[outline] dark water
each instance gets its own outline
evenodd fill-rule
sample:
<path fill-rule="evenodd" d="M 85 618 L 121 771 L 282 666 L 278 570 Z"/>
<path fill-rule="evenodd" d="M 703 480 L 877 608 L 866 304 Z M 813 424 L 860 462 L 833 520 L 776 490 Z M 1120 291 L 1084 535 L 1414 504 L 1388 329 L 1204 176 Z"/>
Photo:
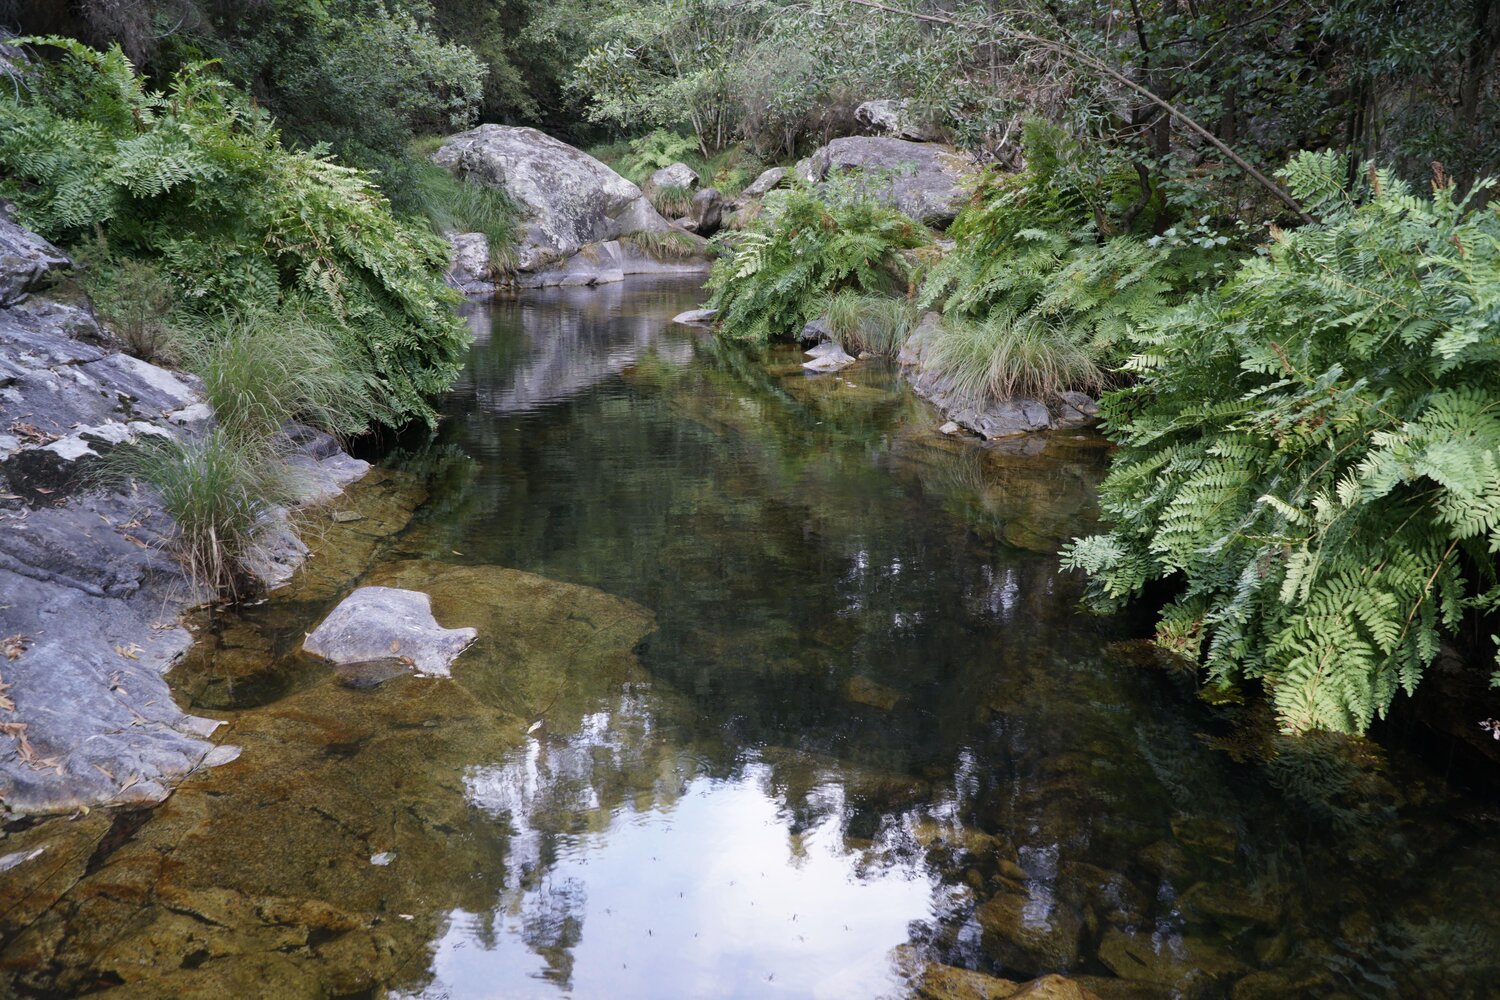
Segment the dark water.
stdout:
<path fill-rule="evenodd" d="M 961 997 L 939 965 L 1017 980 L 1061 970 L 1104 997 L 1477 997 L 1497 995 L 1496 815 L 1434 772 L 1362 742 L 1281 740 L 1253 707 L 1207 708 L 1184 677 L 1131 642 L 1141 623 L 1088 616 L 1050 552 L 1094 523 L 1093 493 L 1108 456 L 1087 434 L 990 446 L 947 437 L 881 361 L 810 378 L 790 352 L 757 359 L 667 321 L 702 296 L 686 284 L 547 291 L 473 311 L 477 347 L 436 437 L 400 450 L 355 499 L 366 518 L 327 536 L 312 574 L 272 602 L 206 625 L 199 656 L 175 673 L 181 699 L 223 719 L 244 753 L 132 825 L 88 818 L 54 836 L 89 827 L 77 873 L 12 927 L 0 967 L 17 993 L 51 995 L 117 988 L 126 996 L 679 997 Z M 429 589 L 440 620 L 481 629 L 449 680 L 404 678 L 360 688 L 295 652 L 302 635 L 360 578 Z"/>

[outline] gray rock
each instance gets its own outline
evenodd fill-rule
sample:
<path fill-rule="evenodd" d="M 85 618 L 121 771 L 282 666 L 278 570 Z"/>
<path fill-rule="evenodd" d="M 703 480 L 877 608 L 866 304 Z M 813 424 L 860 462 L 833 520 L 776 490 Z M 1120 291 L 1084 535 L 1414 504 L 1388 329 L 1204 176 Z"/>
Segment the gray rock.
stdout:
<path fill-rule="evenodd" d="M 833 333 L 825 317 L 818 317 L 806 323 L 798 338 L 803 343 L 814 343 L 833 339 Z"/>
<path fill-rule="evenodd" d="M 851 356 L 836 342 L 830 342 L 819 346 L 813 350 L 805 352 L 814 359 L 803 364 L 804 369 L 815 372 L 831 372 L 841 370 L 854 363 L 856 359 Z"/>
<path fill-rule="evenodd" d="M 883 137 L 846 137 L 833 140 L 796 165 L 796 174 L 807 183 L 817 184 L 843 174 L 862 175 L 868 194 L 929 225 L 943 226 L 952 221 L 971 193 L 979 171 L 971 159 L 944 145 Z"/>
<path fill-rule="evenodd" d="M 577 253 L 548 267 L 516 276 L 516 284 L 525 287 L 550 287 L 591 286 L 622 281 L 628 275 L 667 275 L 706 274 L 709 268 L 708 257 L 696 258 L 682 258 L 658 259 L 630 241 L 611 240 L 585 246 Z"/>
<path fill-rule="evenodd" d="M 785 167 L 773 167 L 763 172 L 750 184 L 741 191 L 739 199 L 744 200 L 762 197 L 780 185 L 789 173 Z"/>
<path fill-rule="evenodd" d="M 418 672 L 435 676 L 449 676 L 451 663 L 478 635 L 473 628 L 444 629 L 433 618 L 430 598 L 421 592 L 385 587 L 361 587 L 344 599 L 306 639 L 303 645 L 305 651 L 340 665 L 393 657 L 409 660 Z"/>
<path fill-rule="evenodd" d="M 487 237 L 482 233 L 450 233 L 448 239 L 452 249 L 449 267 L 444 277 L 449 285 L 465 295 L 485 295 L 493 293 L 496 289 L 490 264 L 490 250 Z"/>
<path fill-rule="evenodd" d="M 634 231 L 665 231 L 670 225 L 656 211 L 637 186 L 586 153 L 532 128 L 488 124 L 447 138 L 432 159 L 464 179 L 504 189 L 528 217 L 518 249 L 517 266 L 521 272 L 536 272 L 575 255 L 585 246 L 611 240 Z"/>
<path fill-rule="evenodd" d="M 701 236 L 711 236 L 719 230 L 722 222 L 723 200 L 719 191 L 714 188 L 705 188 L 695 193 L 691 205 L 691 217 L 694 223 L 694 232 Z"/>
<path fill-rule="evenodd" d="M 708 325 L 717 314 L 718 309 L 705 308 L 703 309 L 689 310 L 679 314 L 672 319 L 674 323 L 685 325 Z"/>
<path fill-rule="evenodd" d="M 17 304 L 53 270 L 70 266 L 71 260 L 52 244 L 10 220 L 8 208 L 0 205 L 0 308 L 8 308 Z"/>
<path fill-rule="evenodd" d="M 870 135 L 883 135 L 918 142 L 938 142 L 943 138 L 942 129 L 929 122 L 923 121 L 912 112 L 911 103 L 905 100 L 871 100 L 860 104 L 855 111 L 855 119 L 868 130 Z"/>
<path fill-rule="evenodd" d="M 652 172 L 649 181 L 650 188 L 656 189 L 668 187 L 693 189 L 697 187 L 700 182 L 699 175 L 684 163 L 678 162 Z"/>

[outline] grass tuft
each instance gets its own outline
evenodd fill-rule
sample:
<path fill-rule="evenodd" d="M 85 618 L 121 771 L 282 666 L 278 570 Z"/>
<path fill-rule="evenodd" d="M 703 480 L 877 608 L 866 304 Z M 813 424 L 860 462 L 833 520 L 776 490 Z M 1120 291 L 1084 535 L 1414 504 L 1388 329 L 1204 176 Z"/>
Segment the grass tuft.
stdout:
<path fill-rule="evenodd" d="M 823 310 L 831 330 L 845 350 L 855 354 L 863 351 L 887 357 L 895 357 L 921 319 L 921 311 L 907 298 L 862 293 L 848 287 L 826 297 Z"/>
<path fill-rule="evenodd" d="M 459 178 L 421 155 L 433 143 L 413 145 L 413 161 L 403 167 L 403 181 L 398 190 L 391 190 L 393 206 L 400 214 L 425 219 L 435 233 L 481 232 L 486 236 L 489 246 L 491 267 L 498 275 L 515 271 L 515 252 L 521 236 L 520 211 L 514 201 L 502 190 Z"/>
<path fill-rule="evenodd" d="M 648 199 L 660 214 L 670 219 L 674 219 L 687 215 L 691 209 L 694 192 L 692 188 L 684 186 L 664 185 L 659 187 L 651 186 L 647 192 Z"/>
<path fill-rule="evenodd" d="M 703 241 L 696 239 L 690 234 L 677 230 L 654 231 L 643 230 L 621 235 L 619 239 L 633 244 L 640 249 L 654 257 L 666 259 L 686 259 L 706 256 L 706 250 Z"/>
<path fill-rule="evenodd" d="M 1104 376 L 1093 353 L 1057 331 L 1033 314 L 1018 318 L 997 311 L 981 321 L 945 319 L 941 334 L 935 337 L 925 357 L 926 369 L 949 380 L 958 394 L 978 400 L 997 401 L 1018 397 L 1049 401 L 1067 389 L 1098 390 Z"/>

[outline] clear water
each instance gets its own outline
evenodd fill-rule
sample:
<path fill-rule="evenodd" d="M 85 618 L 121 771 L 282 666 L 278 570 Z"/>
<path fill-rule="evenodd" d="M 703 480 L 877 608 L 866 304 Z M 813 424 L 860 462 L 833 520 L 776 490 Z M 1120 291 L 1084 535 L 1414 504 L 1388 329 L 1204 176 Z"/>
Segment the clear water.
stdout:
<path fill-rule="evenodd" d="M 1252 707 L 1211 711 L 1194 698 L 1193 679 L 1164 668 L 1132 642 L 1141 624 L 1081 612 L 1080 581 L 1057 569 L 1057 543 L 1094 525 L 1093 495 L 1108 456 L 1089 434 L 1028 439 L 992 447 L 948 437 L 883 362 L 866 361 L 838 375 L 807 376 L 790 350 L 754 358 L 668 321 L 702 297 L 690 284 L 635 284 L 539 292 L 471 310 L 477 347 L 432 439 L 404 442 L 357 498 L 367 519 L 329 531 L 313 574 L 270 602 L 206 624 L 199 656 L 174 673 L 182 700 L 222 719 L 245 753 L 124 828 L 98 817 L 26 833 L 79 839 L 79 874 L 9 927 L 0 973 L 18 994 L 61 995 L 121 986 L 127 995 L 285 995 L 518 998 L 941 996 L 942 965 L 1018 980 L 1061 970 L 1105 997 L 1477 997 L 1495 995 L 1497 820 L 1489 805 L 1401 755 L 1353 741 L 1281 741 Z M 296 652 L 302 634 L 360 579 L 428 588 L 443 624 L 475 623 L 482 636 L 445 681 L 409 677 L 361 688 Z M 393 513 L 421 480 L 426 495 L 408 525 Z"/>

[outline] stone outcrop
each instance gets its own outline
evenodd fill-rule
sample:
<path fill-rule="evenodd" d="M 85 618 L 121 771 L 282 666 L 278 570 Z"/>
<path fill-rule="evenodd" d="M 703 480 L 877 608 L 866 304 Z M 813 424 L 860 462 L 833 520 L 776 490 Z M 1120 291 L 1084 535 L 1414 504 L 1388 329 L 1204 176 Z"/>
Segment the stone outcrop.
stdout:
<path fill-rule="evenodd" d="M 649 182 L 650 188 L 676 188 L 691 189 L 697 187 L 700 181 L 699 175 L 684 163 L 678 162 L 652 172 Z"/>
<path fill-rule="evenodd" d="M 705 188 L 696 192 L 691 202 L 690 217 L 693 223 L 692 231 L 703 237 L 713 236 L 721 227 L 723 214 L 723 199 L 721 193 L 715 188 Z"/>
<path fill-rule="evenodd" d="M 379 586 L 361 587 L 344 599 L 304 641 L 303 650 L 339 665 L 394 659 L 408 665 L 420 674 L 448 677 L 453 660 L 478 637 L 475 628 L 444 629 L 433 617 L 429 595 L 417 591 Z"/>
<path fill-rule="evenodd" d="M 788 170 L 783 167 L 773 167 L 763 172 L 740 192 L 740 201 L 763 197 L 782 183 L 788 175 Z"/>
<path fill-rule="evenodd" d="M 868 194 L 929 225 L 944 226 L 951 222 L 970 195 L 979 171 L 972 160 L 947 146 L 887 137 L 846 137 L 833 140 L 797 164 L 794 173 L 806 183 L 817 184 L 842 175 L 854 175 Z"/>
<path fill-rule="evenodd" d="M 488 124 L 447 138 L 432 159 L 463 179 L 502 189 L 518 204 L 524 216 L 524 229 L 516 254 L 517 284 L 531 287 L 560 284 L 589 284 L 620 280 L 629 270 L 614 266 L 571 268 L 568 263 L 585 249 L 611 243 L 631 233 L 669 231 L 672 225 L 658 213 L 638 187 L 595 158 L 536 129 Z M 706 268 L 706 259 L 696 262 L 698 271 Z"/>
<path fill-rule="evenodd" d="M 164 550 L 175 527 L 145 490 L 121 491 L 92 485 L 91 467 L 112 448 L 142 440 L 200 434 L 212 424 L 212 412 L 199 398 L 194 380 L 119 352 L 82 297 L 45 286 L 69 261 L 57 248 L 0 215 L 0 571 L 0 801 L 0 815 L 62 813 L 105 804 L 143 805 L 161 801 L 175 783 L 199 767 L 232 759 L 236 751 L 208 739 L 219 723 L 180 712 L 162 675 L 193 642 L 176 617 L 198 599 Z M 369 466 L 347 457 L 326 434 L 297 429 L 286 442 L 307 502 L 328 498 Z M 284 580 L 307 555 L 282 514 L 262 532 L 266 574 Z"/>
<path fill-rule="evenodd" d="M 450 264 L 445 276 L 447 283 L 464 295 L 483 295 L 492 293 L 497 289 L 490 263 L 490 251 L 488 238 L 482 233 L 452 233 L 447 236 L 451 247 Z"/>
<path fill-rule="evenodd" d="M 883 99 L 863 102 L 855 109 L 855 118 L 871 135 L 886 136 L 918 142 L 938 142 L 944 137 L 942 131 L 938 126 L 923 120 L 912 112 L 910 101 Z"/>
<path fill-rule="evenodd" d="M 959 391 L 944 377 L 927 369 L 926 358 L 935 337 L 941 336 L 941 317 L 936 313 L 927 313 L 897 355 L 915 392 L 938 408 L 955 423 L 987 439 L 1005 438 L 1038 431 L 1082 428 L 1096 424 L 1099 410 L 1097 403 L 1085 393 L 1065 390 L 1049 403 L 1033 399 L 1013 399 L 1001 401 L 979 400 Z"/>

